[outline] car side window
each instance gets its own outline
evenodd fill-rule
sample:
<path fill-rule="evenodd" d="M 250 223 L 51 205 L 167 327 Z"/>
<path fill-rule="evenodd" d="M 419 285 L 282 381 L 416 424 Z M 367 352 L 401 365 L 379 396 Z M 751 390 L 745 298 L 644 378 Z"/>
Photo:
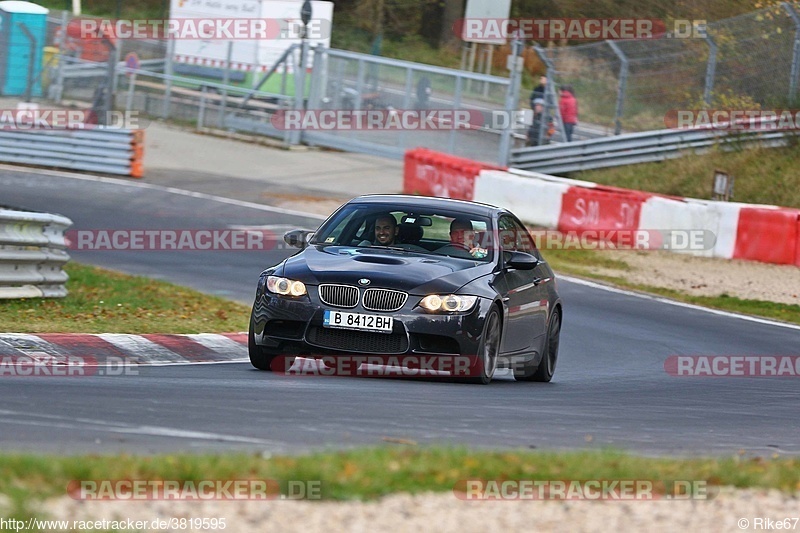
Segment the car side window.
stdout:
<path fill-rule="evenodd" d="M 503 216 L 498 220 L 500 243 L 503 251 L 520 251 L 536 255 L 536 246 L 526 228 L 510 216 Z"/>

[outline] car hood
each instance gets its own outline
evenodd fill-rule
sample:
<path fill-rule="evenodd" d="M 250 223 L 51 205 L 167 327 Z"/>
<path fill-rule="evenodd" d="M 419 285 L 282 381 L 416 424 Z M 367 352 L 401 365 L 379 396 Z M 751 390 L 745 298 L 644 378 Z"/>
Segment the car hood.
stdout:
<path fill-rule="evenodd" d="M 473 279 L 492 273 L 494 264 L 447 257 L 387 250 L 313 245 L 285 261 L 282 275 L 312 285 L 323 283 L 341 283 L 356 286 L 361 278 L 370 279 L 369 286 L 402 290 L 414 294 L 425 294 L 433 292 L 453 293 Z"/>

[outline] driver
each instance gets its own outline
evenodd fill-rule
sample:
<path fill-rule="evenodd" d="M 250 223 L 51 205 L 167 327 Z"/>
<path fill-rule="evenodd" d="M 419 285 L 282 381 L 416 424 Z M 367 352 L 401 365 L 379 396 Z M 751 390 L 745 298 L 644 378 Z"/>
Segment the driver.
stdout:
<path fill-rule="evenodd" d="M 459 257 L 472 258 L 483 258 L 487 256 L 488 251 L 475 244 L 475 233 L 471 220 L 464 218 L 456 218 L 451 221 L 450 228 L 450 243 L 438 249 L 437 253 Z"/>
<path fill-rule="evenodd" d="M 399 231 L 395 217 L 388 213 L 380 215 L 376 218 L 374 232 L 374 241 L 365 240 L 360 243 L 360 246 L 367 246 L 371 245 L 382 246 L 394 246 Z"/>

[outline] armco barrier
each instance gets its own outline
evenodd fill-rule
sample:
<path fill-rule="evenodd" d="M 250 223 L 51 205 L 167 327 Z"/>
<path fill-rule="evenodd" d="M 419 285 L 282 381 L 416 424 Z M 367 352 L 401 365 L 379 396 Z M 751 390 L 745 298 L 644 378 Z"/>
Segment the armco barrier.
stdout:
<path fill-rule="evenodd" d="M 142 159 L 144 148 L 144 135 L 142 130 L 130 130 L 96 127 L 89 129 L 54 129 L 8 130 L 0 129 L 0 161 L 2 162 L 96 172 L 137 177 L 143 177 Z"/>
<path fill-rule="evenodd" d="M 73 224 L 67 217 L 52 214 L 13 210 L 0 208 L 0 299 L 47 297 L 64 297 L 67 293 L 64 284 L 68 278 L 62 267 L 69 260 L 64 237 L 64 230 Z"/>
<path fill-rule="evenodd" d="M 458 199 L 472 200 L 474 195 L 474 183 L 477 176 L 482 170 L 491 169 L 499 169 L 499 167 L 422 148 L 419 148 L 405 152 L 403 191 L 408 194 L 417 194 Z"/>
<path fill-rule="evenodd" d="M 753 207 L 743 207 L 740 212 L 734 254 L 734 258 L 755 260 L 768 263 L 787 264 L 797 264 L 798 234 L 798 219 L 800 215 L 800 211 L 792 209 Z"/>

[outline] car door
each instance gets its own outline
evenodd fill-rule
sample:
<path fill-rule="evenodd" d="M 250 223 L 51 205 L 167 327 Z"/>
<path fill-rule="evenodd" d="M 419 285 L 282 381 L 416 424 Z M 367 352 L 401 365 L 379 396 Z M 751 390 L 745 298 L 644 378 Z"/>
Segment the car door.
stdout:
<path fill-rule="evenodd" d="M 527 351 L 540 344 L 539 337 L 545 333 L 547 317 L 547 295 L 543 269 L 540 265 L 531 270 L 517 270 L 504 265 L 513 250 L 525 252 L 537 257 L 534 241 L 523 225 L 510 215 L 502 215 L 498 221 L 498 233 L 502 257 L 503 267 L 499 277 L 497 287 L 501 291 L 507 312 L 501 347 L 502 353 L 510 353 Z"/>

